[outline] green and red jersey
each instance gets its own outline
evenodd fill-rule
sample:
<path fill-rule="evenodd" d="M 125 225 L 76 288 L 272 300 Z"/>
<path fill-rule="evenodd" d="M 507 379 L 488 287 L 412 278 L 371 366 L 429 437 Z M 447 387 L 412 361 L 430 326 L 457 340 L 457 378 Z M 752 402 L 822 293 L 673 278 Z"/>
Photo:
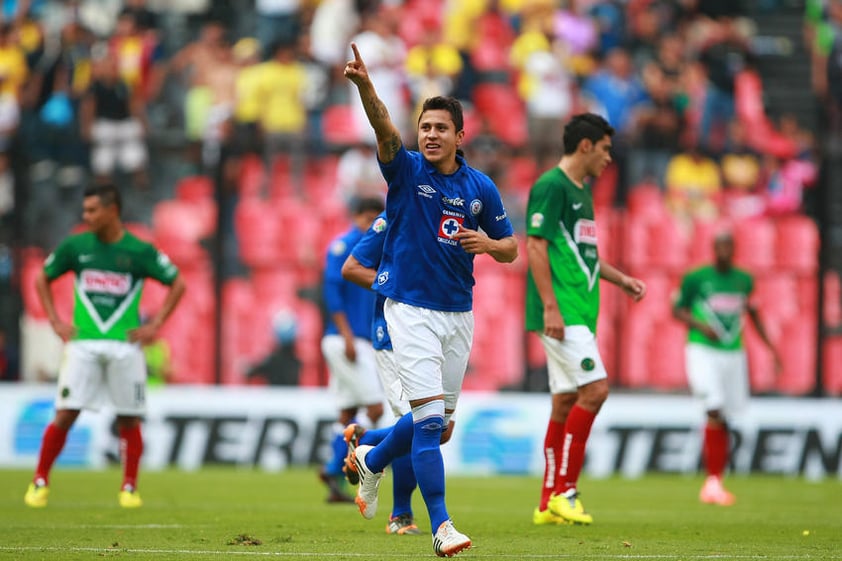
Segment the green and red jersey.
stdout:
<path fill-rule="evenodd" d="M 556 167 L 541 175 L 531 188 L 527 208 L 527 235 L 540 237 L 548 241 L 548 257 L 554 293 L 561 313 L 566 325 L 585 325 L 595 334 L 600 301 L 599 284 L 600 271 L 597 244 L 597 235 L 592 192 L 588 183 L 579 188 L 560 168 Z M 528 274 L 526 300 L 526 329 L 532 331 L 544 331 L 543 304 L 530 269 Z"/>
<path fill-rule="evenodd" d="M 77 331 L 75 339 L 102 339 L 126 341 L 128 332 L 140 326 L 140 301 L 144 279 L 151 278 L 170 286 L 178 275 L 178 270 L 165 255 L 150 244 L 139 239 L 127 230 L 119 240 L 112 243 L 101 242 L 91 231 L 67 237 L 45 261 L 44 269 L 47 279 L 52 280 L 71 270 L 75 274 L 73 324 Z"/>
<path fill-rule="evenodd" d="M 676 307 L 688 309 L 694 318 L 710 326 L 717 333 L 718 341 L 712 341 L 699 330 L 691 327 L 688 333 L 688 341 L 703 344 L 721 350 L 738 350 L 743 348 L 743 339 L 744 315 L 747 310 L 754 285 L 754 280 L 750 273 L 737 268 L 731 268 L 726 271 L 719 271 L 713 266 L 704 266 L 688 273 L 683 277 L 680 289 L 675 303 Z"/>

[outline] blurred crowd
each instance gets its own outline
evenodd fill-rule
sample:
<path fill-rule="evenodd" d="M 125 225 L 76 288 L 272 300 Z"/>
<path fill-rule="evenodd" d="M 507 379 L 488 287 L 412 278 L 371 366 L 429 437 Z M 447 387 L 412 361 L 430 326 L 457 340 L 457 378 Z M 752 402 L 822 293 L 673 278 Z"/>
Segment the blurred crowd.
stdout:
<path fill-rule="evenodd" d="M 352 40 L 359 46 L 377 89 L 409 145 L 414 143 L 414 124 L 421 101 L 432 95 L 456 95 L 466 108 L 466 157 L 498 183 L 516 227 L 521 221 L 529 186 L 541 171 L 555 164 L 560 155 L 562 126 L 570 115 L 587 110 L 603 113 L 617 130 L 614 168 L 600 180 L 597 203 L 623 208 L 630 192 L 641 187 L 656 188 L 669 211 L 681 223 L 800 213 L 817 175 L 816 138 L 791 113 L 766 114 L 756 58 L 764 48 L 742 2 L 735 0 L 124 0 L 4 0 L 0 11 L 0 244 L 50 247 L 75 223 L 81 188 L 91 181 L 116 181 L 129 192 L 129 221 L 149 223 L 154 204 L 173 196 L 172 185 L 161 179 L 165 155 L 176 153 L 181 175 L 204 174 L 216 178 L 223 189 L 221 232 L 234 239 L 233 217 L 248 160 L 258 160 L 270 177 L 280 161 L 292 185 L 284 192 L 304 205 L 324 206 L 324 191 L 309 192 L 308 169 L 331 169 L 331 196 L 341 204 L 385 192 L 362 108 L 342 74 Z M 804 35 L 813 58 L 815 93 L 842 108 L 841 1 L 809 0 Z M 759 2 L 772 10 L 778 0 Z"/>
<path fill-rule="evenodd" d="M 21 0 L 4 2 L 0 38 L 0 213 L 8 217 L 15 205 L 13 176 L 8 156 L 17 139 L 34 184 L 46 176 L 59 186 L 120 177 L 141 189 L 148 185 L 150 128 L 179 128 L 196 169 L 211 170 L 223 154 L 259 153 L 268 164 L 279 153 L 288 158 L 298 180 L 309 159 L 339 148 L 349 148 L 344 169 L 358 170 L 353 182 L 343 175 L 337 193 L 344 199 L 382 189 L 368 147 L 372 141 L 360 106 L 349 96 L 341 72 L 352 40 L 365 55 L 379 91 L 401 129 L 410 134 L 419 102 L 432 94 L 459 96 L 471 114 L 468 153 L 506 189 L 512 180 L 506 169 L 514 156 L 529 156 L 536 171 L 552 165 L 559 156 L 562 124 L 571 113 L 587 109 L 603 113 L 619 131 L 616 154 L 618 172 L 616 202 L 622 204 L 626 190 L 643 183 L 658 184 L 677 214 L 707 217 L 724 211 L 745 214 L 798 212 L 803 190 L 815 181 L 814 138 L 788 113 L 764 124 L 772 134 L 759 135 L 740 99 L 763 87 L 753 67 L 753 26 L 737 1 L 614 0 L 257 0 L 253 2 L 200 2 L 191 23 L 194 37 L 178 45 L 161 20 L 198 2 L 183 0 L 161 4 L 139 0 L 118 2 Z M 810 1 L 806 21 L 817 69 L 836 59 L 839 2 Z M 349 132 L 340 147 L 325 142 L 336 123 L 323 121 L 330 106 L 351 103 L 350 112 L 339 114 Z M 842 89 L 832 63 L 827 73 L 815 72 L 815 92 L 835 100 Z M 227 174 L 237 174 L 236 157 Z"/>

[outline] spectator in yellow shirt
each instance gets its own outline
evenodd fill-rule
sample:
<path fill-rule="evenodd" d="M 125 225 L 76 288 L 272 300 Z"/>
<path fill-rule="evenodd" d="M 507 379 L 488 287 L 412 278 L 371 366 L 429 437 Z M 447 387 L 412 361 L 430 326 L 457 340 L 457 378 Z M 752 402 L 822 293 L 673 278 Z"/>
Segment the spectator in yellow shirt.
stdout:
<path fill-rule="evenodd" d="M 704 219 L 714 219 L 718 214 L 718 198 L 722 190 L 720 167 L 713 159 L 703 154 L 696 143 L 692 141 L 684 151 L 677 154 L 671 158 L 667 166 L 665 182 L 667 191 L 667 203 L 672 212 L 681 220 Z"/>
<path fill-rule="evenodd" d="M 264 136 L 268 161 L 272 162 L 277 155 L 283 152 L 290 155 L 292 177 L 297 189 L 303 180 L 306 152 L 307 109 L 304 100 L 307 82 L 306 68 L 296 59 L 296 44 L 292 42 L 283 42 L 278 44 L 274 50 L 274 57 L 261 65 L 260 91 L 263 102 L 260 122 Z"/>
<path fill-rule="evenodd" d="M 12 94 L 19 99 L 21 87 L 28 76 L 28 68 L 24 51 L 16 41 L 14 30 L 11 24 L 7 23 L 0 23 L 0 70 L 7 78 L 3 84 L 1 94 Z"/>

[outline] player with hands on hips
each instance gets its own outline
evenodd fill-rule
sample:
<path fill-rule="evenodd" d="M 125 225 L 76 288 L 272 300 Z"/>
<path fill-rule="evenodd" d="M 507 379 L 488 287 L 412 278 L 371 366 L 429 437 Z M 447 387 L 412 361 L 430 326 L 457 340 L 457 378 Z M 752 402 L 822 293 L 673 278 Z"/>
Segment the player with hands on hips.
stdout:
<path fill-rule="evenodd" d="M 142 346 L 156 340 L 161 327 L 174 310 L 185 290 L 185 284 L 177 269 L 166 256 L 150 244 L 139 239 L 125 229 L 121 219 L 121 197 L 115 185 L 105 184 L 87 188 L 84 194 L 82 217 L 89 231 L 67 237 L 49 256 L 35 282 L 37 293 L 55 333 L 65 342 L 64 357 L 59 374 L 55 416 L 44 432 L 35 473 L 24 497 L 25 505 L 38 508 L 46 506 L 49 492 L 49 473 L 65 444 L 68 432 L 83 409 L 97 410 L 105 402 L 110 402 L 116 411 L 124 474 L 118 498 L 122 508 L 134 508 L 142 505 L 137 489 L 138 468 L 143 450 L 141 420 L 145 412 L 146 364 Z M 68 271 L 75 275 L 75 298 L 72 324 L 60 319 L 49 285 Z M 145 278 L 152 278 L 170 287 L 160 309 L 144 324 L 140 318 L 140 300 Z"/>

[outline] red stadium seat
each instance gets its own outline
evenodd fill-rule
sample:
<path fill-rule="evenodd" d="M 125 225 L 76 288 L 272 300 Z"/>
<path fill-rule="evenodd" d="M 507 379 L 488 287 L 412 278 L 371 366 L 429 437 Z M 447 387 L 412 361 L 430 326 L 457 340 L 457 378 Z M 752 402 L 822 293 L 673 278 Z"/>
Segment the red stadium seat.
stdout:
<path fill-rule="evenodd" d="M 780 219 L 776 222 L 777 230 L 776 258 L 778 266 L 797 272 L 805 274 L 811 274 L 816 272 L 818 268 L 818 260 L 820 245 L 819 233 L 816 224 L 809 218 L 805 216 L 791 216 Z"/>
<path fill-rule="evenodd" d="M 665 319 L 655 324 L 648 344 L 650 372 L 649 381 L 649 387 L 661 390 L 675 390 L 687 387 L 687 382 L 685 370 L 685 356 L 684 351 L 687 335 L 682 325 L 677 322 Z"/>
<path fill-rule="evenodd" d="M 822 350 L 823 358 L 824 389 L 827 394 L 833 396 L 842 396 L 842 335 L 836 335 L 838 336 L 828 337 L 824 341 Z"/>
<path fill-rule="evenodd" d="M 235 211 L 234 223 L 240 248 L 240 257 L 245 264 L 252 267 L 266 267 L 278 265 L 282 260 L 280 241 L 285 227 L 275 214 L 275 207 L 258 199 L 247 198 L 240 200 Z"/>
<path fill-rule="evenodd" d="M 747 326 L 744 332 L 744 343 L 748 360 L 750 386 L 753 392 L 760 393 L 776 392 L 779 390 L 777 376 L 775 371 L 774 358 L 755 330 Z M 778 325 L 773 325 L 768 321 L 764 323 L 770 336 L 775 341 L 780 340 L 780 330 Z"/>
<path fill-rule="evenodd" d="M 828 270 L 824 276 L 824 297 L 822 315 L 824 324 L 830 327 L 838 327 L 842 326 L 842 279 L 839 272 Z"/>
<path fill-rule="evenodd" d="M 803 395 L 812 391 L 815 381 L 817 328 L 814 316 L 791 321 L 783 327 L 783 337 L 777 342 L 783 365 L 783 371 L 778 381 L 778 386 L 781 392 L 791 395 Z"/>
<path fill-rule="evenodd" d="M 735 261 L 738 265 L 746 268 L 755 273 L 765 272 L 773 268 L 775 264 L 776 231 L 774 222 L 766 217 L 737 222 L 734 229 L 735 245 Z"/>
<path fill-rule="evenodd" d="M 207 262 L 207 252 L 199 245 L 199 241 L 209 235 L 215 227 L 215 212 L 213 218 L 209 218 L 210 213 L 197 212 L 195 208 L 190 204 L 175 200 L 167 200 L 155 205 L 152 219 L 156 245 L 178 266 L 183 269 L 201 266 Z"/>
<path fill-rule="evenodd" d="M 179 200 L 190 202 L 196 202 L 213 199 L 214 197 L 214 186 L 212 181 L 209 177 L 201 175 L 196 175 L 183 178 L 175 185 L 175 197 Z"/>
<path fill-rule="evenodd" d="M 645 221 L 656 220 L 660 220 L 668 214 L 665 204 L 663 195 L 660 189 L 657 185 L 649 184 L 640 184 L 631 188 L 628 197 L 627 207 L 632 219 Z"/>
<path fill-rule="evenodd" d="M 322 127 L 323 135 L 327 143 L 337 146 L 349 146 L 360 142 L 362 137 L 360 132 L 357 128 L 350 105 L 344 104 L 335 104 L 326 108 L 323 115 Z"/>
<path fill-rule="evenodd" d="M 255 155 L 248 155 L 243 157 L 239 174 L 238 186 L 239 194 L 243 197 L 259 197 L 263 191 L 267 180 L 266 174 L 263 163 L 259 157 Z"/>
<path fill-rule="evenodd" d="M 491 131 L 510 146 L 517 147 L 524 145 L 528 137 L 525 109 L 522 102 L 512 87 L 507 84 L 491 83 L 478 84 L 474 90 L 474 102 L 481 115 L 486 119 Z M 499 117 L 504 114 L 506 118 Z"/>
<path fill-rule="evenodd" d="M 791 274 L 783 273 L 774 273 L 756 277 L 754 298 L 760 311 L 761 316 L 765 323 L 774 322 L 785 322 L 808 311 L 799 309 L 797 277 Z"/>

